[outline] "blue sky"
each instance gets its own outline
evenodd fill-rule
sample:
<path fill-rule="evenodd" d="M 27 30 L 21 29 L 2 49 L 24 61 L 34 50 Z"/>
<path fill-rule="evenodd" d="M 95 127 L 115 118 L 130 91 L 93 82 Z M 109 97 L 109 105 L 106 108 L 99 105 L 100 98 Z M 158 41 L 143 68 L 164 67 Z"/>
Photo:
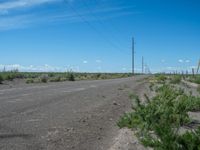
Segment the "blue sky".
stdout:
<path fill-rule="evenodd" d="M 143 55 L 146 63 L 152 72 L 191 70 L 192 68 L 197 66 L 197 62 L 200 57 L 200 1 L 198 0 L 116 0 L 0 0 L 0 50 L 1 54 L 0 65 L 0 71 L 5 65 L 7 69 L 17 68 L 21 71 L 65 71 L 71 69 L 75 71 L 88 72 L 131 72 L 131 37 L 135 36 L 135 42 L 136 72 L 141 71 L 141 59 Z"/>

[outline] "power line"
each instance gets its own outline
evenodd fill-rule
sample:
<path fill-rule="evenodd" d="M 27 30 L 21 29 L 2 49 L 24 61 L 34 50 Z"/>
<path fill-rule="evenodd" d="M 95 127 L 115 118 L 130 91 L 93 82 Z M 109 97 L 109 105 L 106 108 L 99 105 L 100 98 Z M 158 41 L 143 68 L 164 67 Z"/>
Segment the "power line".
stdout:
<path fill-rule="evenodd" d="M 105 41 L 111 46 L 120 52 L 122 52 L 124 55 L 124 51 L 123 51 L 116 46 L 111 40 L 107 38 L 94 26 L 86 19 L 85 18 L 83 15 L 81 15 L 75 7 L 71 6 L 68 1 L 64 0 L 64 2 L 68 3 L 69 5 L 67 5 L 78 17 L 92 29 L 100 35 L 101 35 L 102 39 Z"/>
<path fill-rule="evenodd" d="M 101 17 L 96 16 L 93 11 L 89 6 L 87 2 L 85 1 L 87 0 L 82 0 L 83 4 L 84 5 L 87 10 L 88 8 L 88 12 L 89 11 L 91 16 L 93 16 L 100 25 L 104 26 L 104 31 L 106 27 L 106 26 L 100 18 Z M 115 33 L 120 33 L 120 32 L 116 27 L 111 21 L 109 18 L 106 19 L 110 20 L 107 22 L 111 25 L 112 29 L 116 30 L 115 31 Z M 121 43 L 118 37 L 111 32 L 110 33 L 112 37 L 113 38 L 117 41 L 119 42 L 117 43 Z M 97 0 L 96 3 L 98 6 L 100 4 Z"/>
<path fill-rule="evenodd" d="M 134 36 L 132 39 L 132 72 L 134 76 L 135 73 L 135 49 Z"/>
<path fill-rule="evenodd" d="M 144 57 L 142 55 L 142 74 L 144 74 Z"/>

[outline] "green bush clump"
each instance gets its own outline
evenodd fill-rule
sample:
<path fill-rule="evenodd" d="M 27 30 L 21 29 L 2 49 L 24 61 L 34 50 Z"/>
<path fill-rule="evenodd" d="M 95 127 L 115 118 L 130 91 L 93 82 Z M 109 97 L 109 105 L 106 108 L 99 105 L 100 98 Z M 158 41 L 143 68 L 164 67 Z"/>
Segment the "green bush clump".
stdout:
<path fill-rule="evenodd" d="M 189 77 L 189 81 L 197 84 L 200 84 L 200 75 L 198 75 L 194 76 L 195 77 L 191 76 Z"/>
<path fill-rule="evenodd" d="M 26 82 L 27 84 L 34 83 L 34 80 L 30 78 L 31 79 L 27 79 Z"/>
<path fill-rule="evenodd" d="M 150 91 L 153 91 L 154 83 L 150 83 L 149 87 Z"/>
<path fill-rule="evenodd" d="M 53 73 L 49 73 L 48 76 L 50 77 L 54 77 L 56 75 Z"/>
<path fill-rule="evenodd" d="M 195 83 L 200 84 L 200 76 L 196 76 L 194 80 Z"/>
<path fill-rule="evenodd" d="M 2 84 L 3 80 L 4 80 L 2 76 L 0 74 L 0 84 Z"/>
<path fill-rule="evenodd" d="M 147 147 L 151 147 L 157 150 L 193 150 L 200 149 L 200 137 L 199 139 L 200 131 L 200 127 L 192 132 L 187 132 L 183 134 L 180 134 L 180 128 L 184 125 L 191 123 L 191 119 L 189 117 L 188 112 L 193 111 L 200 110 L 200 98 L 189 95 L 184 94 L 184 91 L 180 89 L 176 89 L 169 85 L 164 85 L 158 89 L 157 95 L 150 100 L 148 97 L 146 97 L 147 101 L 143 105 L 138 97 L 133 96 L 135 102 L 133 107 L 132 107 L 134 111 L 130 113 L 126 113 L 120 120 L 117 124 L 120 128 L 127 127 L 135 130 L 137 136 L 143 145 Z"/>
<path fill-rule="evenodd" d="M 179 84 L 181 81 L 181 76 L 180 75 L 176 75 L 170 78 L 171 79 L 170 83 L 175 84 Z"/>
<path fill-rule="evenodd" d="M 13 74 L 9 74 L 5 76 L 5 80 L 13 81 L 12 80 L 14 79 L 14 75 Z"/>
<path fill-rule="evenodd" d="M 48 75 L 47 74 L 43 74 L 42 76 L 41 74 L 40 81 L 43 83 L 47 83 L 48 81 Z"/>
<path fill-rule="evenodd" d="M 156 79 L 158 83 L 162 83 L 166 81 L 167 79 L 167 77 L 166 76 L 161 74 L 157 74 L 156 76 L 155 74 L 155 81 Z"/>
<path fill-rule="evenodd" d="M 198 85 L 197 90 L 200 94 L 200 85 Z"/>
<path fill-rule="evenodd" d="M 68 76 L 68 80 L 71 81 L 75 81 L 75 78 L 73 73 L 69 73 Z"/>
<path fill-rule="evenodd" d="M 96 79 L 100 79 L 101 75 L 102 74 L 98 73 L 94 76 L 96 76 Z"/>
<path fill-rule="evenodd" d="M 56 77 L 52 78 L 51 77 L 50 82 L 61 82 L 61 77 L 59 76 Z"/>

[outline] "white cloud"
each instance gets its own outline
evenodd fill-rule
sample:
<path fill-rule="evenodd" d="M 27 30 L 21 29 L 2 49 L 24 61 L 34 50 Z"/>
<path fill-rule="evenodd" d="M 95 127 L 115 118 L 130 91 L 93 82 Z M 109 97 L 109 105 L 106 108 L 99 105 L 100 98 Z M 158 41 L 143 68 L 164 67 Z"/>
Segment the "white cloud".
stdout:
<path fill-rule="evenodd" d="M 178 60 L 179 63 L 183 63 L 184 61 L 181 59 Z"/>
<path fill-rule="evenodd" d="M 102 63 L 102 61 L 100 60 L 96 60 L 96 63 Z"/>
<path fill-rule="evenodd" d="M 187 60 L 184 62 L 189 63 L 190 63 L 190 60 Z"/>
<path fill-rule="evenodd" d="M 190 66 L 189 69 L 197 69 L 199 67 L 195 66 Z"/>
<path fill-rule="evenodd" d="M 84 60 L 83 63 L 86 64 L 89 62 L 86 60 Z"/>
<path fill-rule="evenodd" d="M 35 19 L 31 20 L 28 18 L 33 18 L 33 16 L 31 15 L 19 15 L 19 16 L 3 17 L 0 19 L 0 30 L 12 29 L 21 28 L 28 24 L 31 24 L 34 20 Z"/>
<path fill-rule="evenodd" d="M 70 23 L 79 22 L 83 22 L 83 19 L 78 15 L 74 13 L 74 12 L 67 9 L 63 10 L 59 10 L 58 12 L 49 11 L 48 13 L 44 13 L 43 11 L 36 11 L 38 10 L 30 11 L 30 12 L 26 10 L 30 10 L 27 8 L 35 7 L 39 5 L 42 5 L 50 3 L 59 3 L 59 2 L 64 4 L 64 0 L 4 0 L 7 2 L 0 2 L 0 31 L 2 30 L 6 30 L 22 28 L 33 26 L 40 24 L 52 23 L 61 22 L 66 22 Z M 114 6 L 110 7 L 111 6 L 103 8 L 101 7 L 96 7 L 93 11 L 94 14 L 103 14 L 105 15 L 101 15 L 101 19 L 104 20 L 121 16 L 126 15 L 136 14 L 138 13 L 128 10 L 134 6 L 130 6 L 128 7 L 122 6 Z M 94 17 L 91 17 L 91 12 L 86 9 L 79 10 L 81 16 L 84 16 L 84 20 L 90 21 L 94 21 L 98 20 Z M 24 11 L 14 12 L 25 8 L 25 14 Z M 75 0 L 65 0 L 65 2 L 72 2 Z"/>
<path fill-rule="evenodd" d="M 121 69 L 124 71 L 126 71 L 128 69 L 124 67 L 124 68 Z"/>
<path fill-rule="evenodd" d="M 0 6 L 0 12 L 5 12 L 13 9 L 17 9 L 25 7 L 29 7 L 42 4 L 55 1 L 59 1 L 57 0 L 20 0 L 10 1 L 8 0 L 8 2 L 1 3 Z"/>
<path fill-rule="evenodd" d="M 4 70 L 4 66 L 6 70 L 6 71 L 10 71 L 16 69 L 17 69 L 22 72 L 24 71 L 25 72 L 64 72 L 70 69 L 70 68 L 61 67 L 53 66 L 47 64 L 38 66 L 31 65 L 27 66 L 25 66 L 18 64 L 11 64 L 3 65 L 5 64 L 0 64 L 0 71 Z M 77 67 L 76 70 L 78 70 Z M 73 69 L 75 70 L 74 67 Z"/>
<path fill-rule="evenodd" d="M 173 67 L 167 67 L 166 66 L 167 70 L 171 70 L 175 68 Z"/>

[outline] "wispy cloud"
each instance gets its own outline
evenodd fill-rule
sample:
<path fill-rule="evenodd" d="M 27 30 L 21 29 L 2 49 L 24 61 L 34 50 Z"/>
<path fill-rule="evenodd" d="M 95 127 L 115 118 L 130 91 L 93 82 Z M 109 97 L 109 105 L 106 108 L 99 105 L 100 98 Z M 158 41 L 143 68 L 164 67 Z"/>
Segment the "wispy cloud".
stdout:
<path fill-rule="evenodd" d="M 27 8 L 44 4 L 49 3 L 55 2 L 59 2 L 61 0 L 8 0 L 6 1 L 0 2 L 0 30 L 5 30 L 12 29 L 23 28 L 31 24 L 41 22 L 42 20 L 42 18 L 37 16 L 39 15 L 39 14 L 32 12 L 25 11 L 24 13 L 19 13 L 18 10 L 20 10 L 24 8 L 26 8 L 26 10 L 28 10 Z M 15 10 L 17 11 L 12 11 Z"/>
<path fill-rule="evenodd" d="M 82 22 L 85 20 L 92 22 L 93 21 L 106 20 L 112 18 L 116 18 L 121 16 L 130 15 L 138 13 L 139 12 L 134 12 L 131 8 L 134 6 L 110 6 L 102 8 L 97 6 L 96 6 L 92 12 L 88 9 L 82 8 L 75 12 L 65 5 L 62 5 L 67 8 L 55 10 L 57 11 L 56 12 L 52 10 L 44 10 L 38 11 L 38 9 L 36 8 L 30 11 L 29 10 L 30 7 L 35 7 L 41 5 L 55 3 L 63 3 L 63 0 L 9 0 L 1 2 L 0 3 L 0 30 L 5 30 L 21 28 L 38 25 L 39 24 L 50 24 L 62 22 L 72 23 L 77 22 Z M 66 0 L 70 2 L 72 1 L 76 2 L 73 0 Z M 76 7 L 74 2 L 72 7 Z M 26 11 L 21 11 L 21 9 L 23 9 Z M 98 16 L 99 17 L 94 17 L 94 16 Z"/>
<path fill-rule="evenodd" d="M 0 20 L 0 30 L 14 29 L 18 28 L 22 28 L 29 24 L 30 24 L 35 20 L 33 19 L 29 19 L 31 18 L 35 18 L 33 14 L 32 16 L 31 14 L 29 15 L 22 15 L 16 16 L 6 17 L 2 17 Z"/>
<path fill-rule="evenodd" d="M 179 59 L 178 62 L 181 63 L 189 63 L 192 62 L 188 59 L 186 60 L 182 59 Z"/>
<path fill-rule="evenodd" d="M 179 63 L 183 63 L 184 61 L 181 59 L 178 60 Z"/>
<path fill-rule="evenodd" d="M 9 11 L 9 10 L 22 8 L 25 7 L 31 7 L 33 6 L 42 4 L 52 2 L 59 1 L 57 0 L 19 0 L 11 1 L 13 0 L 9 0 L 6 2 L 0 3 L 0 12 L 4 12 L 4 13 Z"/>
<path fill-rule="evenodd" d="M 89 62 L 86 60 L 84 60 L 83 63 L 86 64 Z"/>
<path fill-rule="evenodd" d="M 102 60 L 96 60 L 96 63 L 102 63 Z"/>
<path fill-rule="evenodd" d="M 184 62 L 189 63 L 190 63 L 190 60 L 187 60 Z"/>

